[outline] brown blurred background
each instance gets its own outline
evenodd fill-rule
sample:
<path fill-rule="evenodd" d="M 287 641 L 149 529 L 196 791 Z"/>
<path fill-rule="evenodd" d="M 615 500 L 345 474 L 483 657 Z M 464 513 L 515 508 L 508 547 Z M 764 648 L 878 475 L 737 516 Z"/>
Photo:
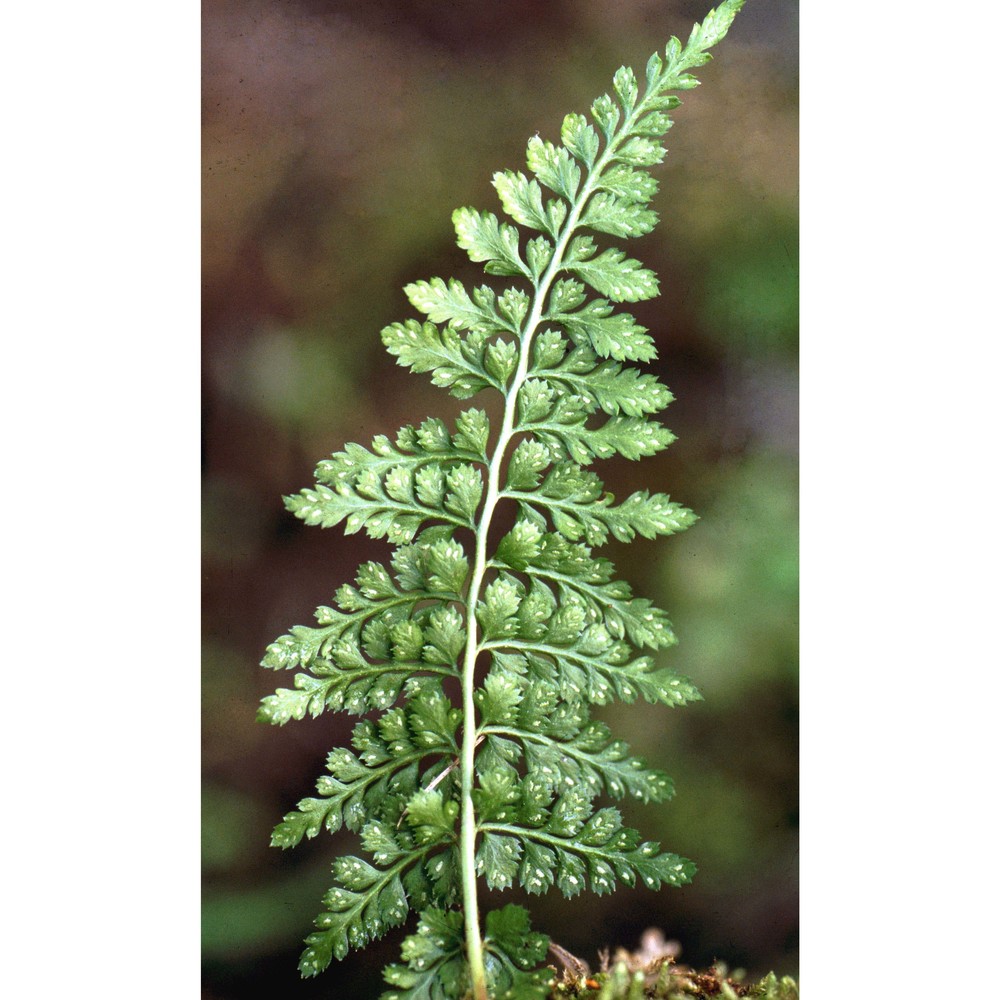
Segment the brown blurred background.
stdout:
<path fill-rule="evenodd" d="M 455 276 L 475 285 L 486 279 L 455 245 L 449 213 L 460 204 L 499 211 L 489 178 L 497 168 L 523 169 L 524 146 L 534 132 L 556 141 L 564 113 L 587 110 L 623 62 L 641 71 L 648 56 L 705 14 L 710 2 L 562 0 L 364 2 L 207 0 L 204 6 L 203 711 L 203 998 L 230 1000 L 260 996 L 377 998 L 382 964 L 398 959 L 399 931 L 310 981 L 298 980 L 297 955 L 329 881 L 329 861 L 356 848 L 354 835 L 323 836 L 287 853 L 268 847 L 270 828 L 312 788 L 331 746 L 346 743 L 355 720 L 340 714 L 272 729 L 254 722 L 257 700 L 288 679 L 257 667 L 267 643 L 310 616 L 367 559 L 388 557 L 383 542 L 304 526 L 284 511 L 280 497 L 311 483 L 315 462 L 344 445 L 461 408 L 446 392 L 398 368 L 379 342 L 382 325 L 414 315 L 401 289 L 411 279 Z M 627 248 L 660 275 L 662 295 L 630 309 L 659 341 L 658 373 L 677 398 L 661 418 L 680 439 L 654 460 L 600 464 L 597 471 L 617 494 L 644 487 L 669 493 L 701 515 L 697 526 L 677 538 L 603 549 L 634 588 L 669 611 L 682 643 L 662 656 L 699 685 L 706 702 L 677 710 L 614 706 L 600 712 L 615 732 L 676 779 L 677 798 L 664 806 L 625 805 L 627 821 L 700 866 L 693 885 L 656 894 L 624 889 L 606 897 L 498 897 L 530 906 L 535 927 L 593 963 L 599 946 L 632 946 L 650 924 L 681 941 L 688 962 L 726 961 L 755 973 L 797 973 L 797 622 L 798 12 L 793 0 L 749 0 L 711 64 L 698 72 L 704 87 L 685 95 L 659 169 L 658 230 Z"/>

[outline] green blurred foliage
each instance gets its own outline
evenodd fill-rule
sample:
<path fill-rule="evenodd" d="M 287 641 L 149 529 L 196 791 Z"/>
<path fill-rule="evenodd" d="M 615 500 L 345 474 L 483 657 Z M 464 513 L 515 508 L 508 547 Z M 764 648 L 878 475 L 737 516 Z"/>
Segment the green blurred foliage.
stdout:
<path fill-rule="evenodd" d="M 437 275 L 481 282 L 482 274 L 455 246 L 449 215 L 460 204 L 496 210 L 493 171 L 520 167 L 529 135 L 554 136 L 565 112 L 585 109 L 623 61 L 638 66 L 673 33 L 684 33 L 708 6 L 646 0 L 481 4 L 211 1 L 205 7 L 203 586 L 203 935 L 206 997 L 233 1000 L 282 989 L 298 997 L 380 995 L 380 965 L 398 955 L 397 936 L 312 982 L 298 981 L 296 959 L 336 855 L 354 849 L 351 837 L 322 837 L 290 853 L 268 847 L 270 828 L 311 790 L 328 749 L 349 739 L 351 719 L 333 716 L 273 729 L 254 723 L 256 704 L 276 680 L 257 666 L 267 642 L 310 616 L 365 559 L 385 557 L 382 543 L 301 526 L 284 511 L 280 498 L 311 482 L 315 462 L 340 447 L 460 407 L 441 390 L 400 370 L 380 345 L 381 326 L 412 314 L 401 290 L 405 282 Z M 659 274 L 664 295 L 634 311 L 659 341 L 658 372 L 677 397 L 663 418 L 679 439 L 664 455 L 641 463 L 608 463 L 600 472 L 612 490 L 658 488 L 695 509 L 701 519 L 690 531 L 652 547 L 607 548 L 622 577 L 670 612 L 681 644 L 661 654 L 698 684 L 707 701 L 672 713 L 646 706 L 610 706 L 601 717 L 677 781 L 677 798 L 662 807 L 627 806 L 627 822 L 699 864 L 692 886 L 656 894 L 630 890 L 570 904 L 556 894 L 530 900 L 534 925 L 594 963 L 598 947 L 632 944 L 649 924 L 682 941 L 686 961 L 705 965 L 717 957 L 760 974 L 797 968 L 797 124 L 793 2 L 751 0 L 729 40 L 676 114 L 656 207 L 664 221 L 632 251 Z"/>
<path fill-rule="evenodd" d="M 253 822 L 259 814 L 261 806 L 253 796 L 231 788 L 206 785 L 202 790 L 202 831 L 201 848 L 203 869 L 207 875 L 247 866 L 247 861 L 255 855 L 257 846 L 251 839 Z"/>
<path fill-rule="evenodd" d="M 753 451 L 747 458 L 717 467 L 713 478 L 721 485 L 716 502 L 702 510 L 697 529 L 678 538 L 663 569 L 664 585 L 673 596 L 671 610 L 676 621 L 682 621 L 684 670 L 697 679 L 704 696 L 720 709 L 739 704 L 764 683 L 794 684 L 797 674 L 798 529 L 796 464 L 789 457 Z"/>
<path fill-rule="evenodd" d="M 297 946 L 302 935 L 301 913 L 315 904 L 315 884 L 326 876 L 327 866 L 314 864 L 291 875 L 233 889 L 224 889 L 206 893 L 203 901 L 202 924 L 202 956 L 209 961 L 240 961 L 261 954 L 287 950 L 290 944 Z M 230 812 L 215 813 L 215 821 L 237 818 Z"/>
<path fill-rule="evenodd" d="M 744 354 L 759 358 L 771 355 L 796 355 L 798 334 L 798 240 L 796 219 L 756 215 L 748 213 L 746 229 L 736 234 L 706 262 L 700 315 L 706 333 Z"/>

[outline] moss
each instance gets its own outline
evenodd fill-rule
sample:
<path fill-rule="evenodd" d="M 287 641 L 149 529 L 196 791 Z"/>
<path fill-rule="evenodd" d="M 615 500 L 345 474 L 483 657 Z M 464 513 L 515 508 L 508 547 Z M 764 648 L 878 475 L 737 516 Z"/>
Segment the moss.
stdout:
<path fill-rule="evenodd" d="M 747 983 L 741 969 L 730 974 L 724 965 L 717 963 L 704 972 L 677 962 L 681 947 L 677 941 L 667 940 L 659 929 L 650 928 L 643 935 L 636 951 L 620 949 L 612 957 L 607 950 L 600 954 L 601 972 L 592 973 L 588 964 L 556 944 L 550 944 L 549 953 L 561 967 L 547 1000 L 685 1000 L 753 998 L 760 1000 L 798 1000 L 798 986 L 792 977 L 779 978 L 772 972 L 757 983 Z"/>
<path fill-rule="evenodd" d="M 753 998 L 760 1000 L 799 1000 L 797 982 L 790 976 L 778 977 L 772 972 L 755 984 L 744 983 L 739 975 L 729 976 L 725 967 L 717 965 L 706 971 L 699 972 L 688 967 L 666 963 L 653 976 L 642 970 L 631 971 L 623 961 L 608 971 L 585 977 L 576 983 L 564 981 L 556 983 L 550 994 L 550 1000 L 690 1000 Z"/>

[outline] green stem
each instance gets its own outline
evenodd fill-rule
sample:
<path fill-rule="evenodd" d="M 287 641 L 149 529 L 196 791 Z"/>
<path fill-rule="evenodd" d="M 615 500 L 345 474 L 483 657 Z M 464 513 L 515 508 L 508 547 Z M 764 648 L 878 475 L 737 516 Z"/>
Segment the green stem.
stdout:
<path fill-rule="evenodd" d="M 476 533 L 475 557 L 467 599 L 468 634 L 463 667 L 462 685 L 464 726 L 461 761 L 461 831 L 460 848 L 467 954 L 471 975 L 474 1000 L 488 1000 L 478 906 L 475 865 L 477 827 L 472 796 L 477 729 L 473 722 L 475 718 L 475 665 L 480 649 L 475 611 L 479 600 L 489 562 L 487 540 L 495 509 L 501 496 L 500 471 L 513 437 L 518 394 L 528 376 L 533 338 L 541 321 L 544 303 L 556 275 L 562 266 L 563 254 L 599 172 L 595 170 L 584 186 L 579 198 L 567 221 L 548 267 L 537 287 L 531 310 L 522 333 L 518 367 L 506 394 L 503 421 L 489 465 L 487 493 Z"/>
<path fill-rule="evenodd" d="M 607 144 L 583 183 L 555 246 L 548 266 L 536 286 L 531 309 L 522 331 L 518 366 L 505 395 L 504 415 L 498 437 L 488 468 L 488 485 L 483 507 L 476 530 L 475 555 L 466 602 L 468 632 L 462 671 L 462 703 L 464 724 L 461 754 L 461 807 L 460 854 L 467 957 L 470 969 L 473 1000 L 488 1000 L 478 902 L 475 865 L 477 825 L 472 796 L 478 731 L 475 723 L 475 669 L 478 656 L 484 647 L 479 644 L 476 611 L 490 561 L 487 551 L 487 540 L 496 506 L 503 495 L 500 485 L 500 471 L 514 435 L 518 395 L 528 377 L 533 339 L 543 318 L 545 302 L 557 274 L 562 270 L 565 252 L 587 202 L 607 164 L 636 119 L 643 113 L 648 92 L 623 122 L 620 129 Z"/>

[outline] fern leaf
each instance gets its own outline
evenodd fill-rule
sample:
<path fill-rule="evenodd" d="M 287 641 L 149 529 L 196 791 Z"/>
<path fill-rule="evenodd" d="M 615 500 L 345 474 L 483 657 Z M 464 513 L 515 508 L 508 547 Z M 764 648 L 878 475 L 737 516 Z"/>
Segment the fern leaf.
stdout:
<path fill-rule="evenodd" d="M 327 657 L 311 659 L 311 673 L 296 673 L 293 688 L 281 688 L 263 699 L 258 714 L 259 720 L 281 725 L 293 718 L 316 717 L 328 710 L 362 714 L 370 710 L 386 708 L 395 702 L 408 679 L 420 674 L 454 676 L 458 673 L 457 660 L 463 646 L 465 631 L 457 612 L 452 607 L 424 608 L 415 618 L 402 617 L 398 608 L 391 608 L 370 620 L 362 631 L 364 650 L 357 638 L 343 638 L 326 647 Z"/>
<path fill-rule="evenodd" d="M 299 801 L 296 811 L 288 812 L 272 834 L 272 845 L 287 848 L 299 843 L 303 837 L 314 838 L 323 828 L 334 833 L 344 825 L 353 830 L 360 829 L 365 818 L 380 818 L 394 823 L 401 810 L 400 803 L 411 800 L 423 783 L 427 786 L 438 777 L 459 749 L 454 736 L 461 717 L 436 683 L 425 682 L 406 707 L 386 712 L 377 726 L 370 722 L 360 722 L 353 733 L 358 755 L 344 748 L 336 748 L 327 755 L 327 774 L 317 781 L 318 796 Z M 429 765 L 421 776 L 420 766 L 429 761 Z"/>
<path fill-rule="evenodd" d="M 465 992 L 467 979 L 467 968 L 464 960 L 461 912 L 430 908 L 422 913 L 415 933 L 403 940 L 402 955 L 405 965 L 389 965 L 384 974 L 387 983 L 394 988 L 383 993 L 380 1000 L 455 1000 Z"/>
<path fill-rule="evenodd" d="M 535 523 L 545 523 L 540 512 L 547 513 L 555 530 L 569 541 L 585 540 L 588 545 L 603 545 L 611 534 L 621 542 L 631 542 L 637 534 L 650 538 L 677 533 L 692 525 L 697 518 L 691 511 L 670 500 L 669 496 L 641 491 L 632 494 L 620 504 L 615 505 L 613 496 L 604 492 L 601 479 L 572 462 L 558 462 L 538 486 L 529 492 L 523 489 L 505 489 L 503 495 L 519 502 L 524 516 Z"/>
<path fill-rule="evenodd" d="M 581 180 L 581 171 L 566 147 L 555 145 L 535 136 L 529 139 L 526 157 L 528 167 L 543 184 L 568 201 L 574 202 Z"/>
<path fill-rule="evenodd" d="M 542 335 L 536 345 L 536 362 L 532 372 L 533 376 L 543 378 L 560 394 L 577 396 L 587 401 L 592 413 L 599 409 L 613 416 L 621 413 L 634 417 L 659 412 L 674 400 L 669 390 L 652 375 L 630 366 L 625 367 L 613 360 L 599 361 L 595 353 L 588 347 L 578 347 L 566 355 L 566 343 L 555 331 L 548 331 L 548 336 Z"/>
<path fill-rule="evenodd" d="M 501 680 L 516 691 L 508 693 L 504 709 L 498 713 L 484 698 L 483 723 L 478 731 L 487 735 L 502 735 L 521 743 L 528 773 L 553 788 L 587 787 L 596 795 L 602 792 L 618 800 L 627 794 L 646 802 L 667 800 L 673 796 L 673 782 L 664 772 L 648 768 L 641 758 L 630 757 L 626 741 L 613 738 L 605 723 L 590 720 L 586 706 L 582 703 L 561 702 L 556 690 L 535 684 L 527 698 L 512 680 L 501 675 L 494 684 L 495 689 Z"/>
<path fill-rule="evenodd" d="M 617 248 L 609 248 L 592 260 L 579 259 L 568 263 L 566 269 L 576 274 L 600 294 L 615 302 L 638 302 L 656 297 L 659 293 L 658 279 L 652 271 L 643 267 L 639 261 L 627 257 L 623 251 Z M 631 140 L 631 145 L 639 140 Z"/>
<path fill-rule="evenodd" d="M 413 835 L 394 833 L 383 824 L 371 823 L 362 831 L 362 842 L 380 864 L 389 867 L 378 867 L 355 857 L 338 858 L 333 865 L 335 884 L 324 897 L 325 910 L 316 921 L 317 930 L 308 939 L 299 967 L 305 976 L 315 974 L 328 964 L 332 957 L 343 958 L 350 948 L 359 948 L 404 922 L 410 909 L 410 897 L 404 883 L 403 873 L 441 847 L 449 848 L 456 839 L 457 803 L 436 789 L 421 789 L 409 798 L 404 814 Z M 436 883 L 437 891 L 447 899 L 454 887 L 444 885 L 440 879 Z M 427 884 L 421 875 L 421 886 Z"/>
<path fill-rule="evenodd" d="M 381 1000 L 456 1000 L 466 994 L 467 976 L 463 955 L 463 931 L 460 913 L 431 908 L 422 913 L 416 932 L 405 940 L 402 947 L 402 957 L 406 965 L 392 965 L 385 970 L 385 979 L 394 988 L 382 994 Z M 508 906 L 487 915 L 484 948 L 486 955 L 486 975 L 490 996 L 498 1000 L 544 1000 L 550 975 L 546 970 L 535 971 L 535 967 L 545 958 L 549 938 L 531 931 L 527 911 L 518 906 Z"/>
<path fill-rule="evenodd" d="M 475 262 L 485 262 L 485 270 L 490 274 L 504 276 L 520 275 L 530 277 L 531 273 L 519 254 L 519 234 L 515 227 L 499 221 L 495 215 L 470 208 L 461 208 L 452 213 L 459 246 L 467 251 L 471 260 Z"/>
<path fill-rule="evenodd" d="M 382 342 L 398 362 L 463 400 L 494 391 L 502 412 L 493 427 L 484 407 L 462 411 L 451 429 L 437 417 L 338 451 L 317 466 L 315 485 L 284 499 L 289 510 L 307 523 L 385 539 L 396 547 L 388 565 L 370 561 L 316 613 L 317 627 L 296 626 L 267 647 L 264 667 L 297 670 L 293 683 L 262 700 L 260 718 L 278 724 L 331 710 L 374 715 L 355 726 L 352 749 L 331 750 L 315 796 L 304 799 L 276 827 L 271 841 L 282 848 L 346 825 L 371 859 L 341 857 L 299 968 L 308 976 L 419 912 L 418 930 L 403 943 L 403 963 L 388 967 L 386 1000 L 455 1000 L 467 996 L 528 1000 L 547 996 L 546 938 L 531 931 L 526 911 L 512 905 L 486 915 L 484 936 L 476 922 L 476 875 L 492 889 L 609 893 L 618 882 L 656 887 L 688 882 L 695 867 L 623 825 L 617 808 L 594 805 L 597 796 L 662 802 L 674 792 L 669 776 L 646 765 L 604 723 L 591 719 L 588 705 L 641 698 L 673 707 L 701 697 L 690 681 L 638 651 L 664 649 L 676 642 L 666 613 L 633 591 L 592 547 L 676 533 L 693 524 L 695 515 L 663 494 L 637 490 L 619 502 L 589 466 L 614 455 L 637 461 L 670 446 L 674 435 L 653 417 L 673 400 L 667 387 L 635 365 L 656 358 L 655 340 L 620 304 L 647 300 L 659 293 L 657 275 L 622 249 L 598 241 L 642 236 L 655 228 L 657 182 L 647 170 L 662 161 L 676 92 L 697 85 L 690 71 L 708 61 L 708 49 L 723 37 L 743 0 L 724 0 L 682 44 L 676 38 L 646 63 L 644 88 L 633 70 L 622 66 L 588 113 L 565 116 L 557 144 L 535 136 L 527 145 L 526 170 L 500 170 L 492 178 L 503 214 L 462 206 L 452 214 L 458 245 L 503 284 L 474 287 L 438 277 L 408 283 L 405 294 L 421 316 L 384 327 Z M 514 515 L 512 526 L 491 550 L 499 505 Z M 448 678 L 461 685 L 461 710 L 444 693 Z M 476 681 L 480 657 L 491 661 L 481 684 Z"/>
<path fill-rule="evenodd" d="M 441 278 L 434 277 L 428 281 L 416 281 L 405 286 L 404 290 L 413 306 L 426 314 L 433 324 L 448 323 L 452 328 L 467 329 L 479 334 L 490 335 L 502 332 L 519 333 L 519 326 L 510 320 L 498 306 L 496 294 L 489 286 L 481 286 L 474 290 L 471 297 L 461 282 L 451 278 L 446 284 Z M 396 330 L 400 325 L 395 324 L 386 329 Z"/>
<path fill-rule="evenodd" d="M 461 545 L 450 538 L 443 538 L 398 549 L 394 557 L 395 581 L 385 567 L 375 562 L 366 563 L 359 568 L 355 586 L 345 584 L 337 592 L 337 609 L 323 606 L 317 609 L 316 616 L 321 628 L 297 626 L 268 646 L 261 665 L 270 669 L 308 668 L 321 660 L 329 660 L 339 643 L 356 644 L 364 625 L 371 619 L 378 619 L 407 610 L 413 615 L 415 606 L 432 600 L 444 603 L 457 600 L 468 574 L 468 559 Z M 425 606 L 425 615 L 431 613 Z"/>
<path fill-rule="evenodd" d="M 442 421 L 429 418 L 418 430 L 408 426 L 400 431 L 394 447 L 384 435 L 373 440 L 372 452 L 354 444 L 317 467 L 317 489 L 304 489 L 297 495 L 285 498 L 287 509 L 308 523 L 329 527 L 346 520 L 345 532 L 351 534 L 365 528 L 370 536 L 400 543 L 410 542 L 425 522 L 437 520 L 460 527 L 474 527 L 476 509 L 482 493 L 482 477 L 475 463 L 485 463 L 484 449 L 489 425 L 482 410 L 463 413 L 465 427 L 477 427 L 475 437 L 462 430 L 452 437 Z"/>
<path fill-rule="evenodd" d="M 502 392 L 502 385 L 485 369 L 486 334 L 476 328 L 469 336 L 463 337 L 451 325 L 440 330 L 434 323 L 409 320 L 404 323 L 394 323 L 382 330 L 382 339 L 389 353 L 397 357 L 397 363 L 418 373 L 433 372 L 432 383 L 449 389 L 456 398 L 467 399 L 489 386 Z"/>
<path fill-rule="evenodd" d="M 531 578 L 557 584 L 563 601 L 571 600 L 570 594 L 582 598 L 595 620 L 601 622 L 615 639 L 627 638 L 633 645 L 663 648 L 677 643 L 667 614 L 644 598 L 633 597 L 631 587 L 624 581 L 614 580 L 614 566 L 608 559 L 594 559 L 589 548 L 581 544 L 571 543 L 556 533 L 547 533 L 530 521 L 521 521 L 500 541 L 493 566 L 523 572 Z"/>
<path fill-rule="evenodd" d="M 409 912 L 409 901 L 400 874 L 407 865 L 420 858 L 429 849 L 425 848 L 418 852 L 413 852 L 384 872 L 355 857 L 341 858 L 334 862 L 333 869 L 337 884 L 324 896 L 323 903 L 326 909 L 316 920 L 316 930 L 306 938 L 307 946 L 300 959 L 299 968 L 302 976 L 314 976 L 326 968 L 334 957 L 342 959 L 351 948 L 360 948 L 404 922 Z"/>
<path fill-rule="evenodd" d="M 639 883 L 656 890 L 664 884 L 679 886 L 690 881 L 696 870 L 693 863 L 670 852 L 661 852 L 657 843 L 640 841 L 638 831 L 622 826 L 619 812 L 614 808 L 592 809 L 590 793 L 576 789 L 561 796 L 548 808 L 539 811 L 536 804 L 529 803 L 522 813 L 522 823 L 515 825 L 489 822 L 482 825 L 484 836 L 492 834 L 497 838 L 518 838 L 518 846 L 527 841 L 540 848 L 532 853 L 532 865 L 525 868 L 527 879 L 522 882 L 527 889 L 535 878 L 543 884 L 554 882 L 569 899 L 588 887 L 598 895 L 613 891 L 618 879 L 630 886 Z"/>
<path fill-rule="evenodd" d="M 483 942 L 486 955 L 486 972 L 491 994 L 499 1000 L 543 1000 L 548 994 L 547 984 L 551 977 L 549 971 L 535 969 L 546 957 L 549 940 L 547 936 L 531 931 L 528 911 L 513 904 L 486 914 L 486 931 Z"/>

